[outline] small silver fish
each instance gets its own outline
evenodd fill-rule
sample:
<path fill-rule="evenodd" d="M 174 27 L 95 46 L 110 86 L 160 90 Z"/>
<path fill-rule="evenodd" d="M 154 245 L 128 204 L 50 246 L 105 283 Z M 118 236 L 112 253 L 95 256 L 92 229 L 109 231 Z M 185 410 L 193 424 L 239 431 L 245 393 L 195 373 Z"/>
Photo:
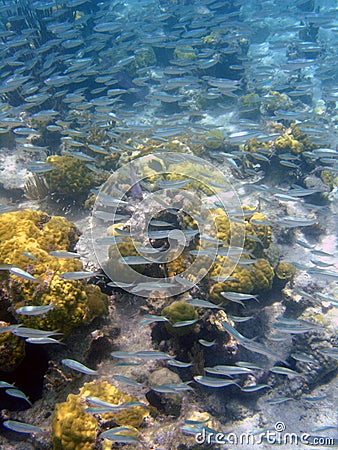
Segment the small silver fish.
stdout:
<path fill-rule="evenodd" d="M 303 353 L 291 353 L 290 356 L 296 360 L 301 362 L 308 363 L 314 362 L 314 358 L 312 355 L 308 355 Z"/>
<path fill-rule="evenodd" d="M 144 319 L 138 324 L 143 325 L 147 325 L 156 322 L 169 322 L 169 319 L 164 316 L 160 316 L 148 314 L 147 313 L 144 317 Z"/>
<path fill-rule="evenodd" d="M 31 316 L 40 315 L 45 314 L 54 308 L 55 308 L 55 304 L 48 304 L 50 305 L 30 306 L 32 305 L 20 307 L 15 310 L 16 313 L 19 314 Z"/>
<path fill-rule="evenodd" d="M 80 280 L 93 277 L 96 276 L 103 276 L 103 275 L 97 272 L 85 271 L 76 271 L 74 272 L 65 272 L 61 274 L 58 275 L 60 278 L 68 280 Z"/>
<path fill-rule="evenodd" d="M 25 394 L 21 390 L 17 389 L 13 389 L 11 388 L 5 390 L 6 394 L 10 395 L 10 396 L 22 399 L 28 402 L 31 407 L 32 405 L 32 404 Z"/>
<path fill-rule="evenodd" d="M 168 360 L 167 363 L 168 365 L 179 368 L 187 368 L 192 366 L 192 364 L 191 362 L 187 362 L 179 361 L 175 359 L 170 359 L 172 360 Z"/>
<path fill-rule="evenodd" d="M 91 369 L 79 362 L 71 359 L 65 359 L 61 360 L 61 363 L 67 367 L 73 370 L 83 373 L 87 375 L 99 375 L 98 371 Z"/>
<path fill-rule="evenodd" d="M 10 267 L 9 270 L 9 272 L 21 278 L 31 281 L 35 282 L 39 282 L 41 281 L 29 273 L 17 267 Z"/>
<path fill-rule="evenodd" d="M 209 373 L 217 375 L 226 375 L 230 376 L 233 375 L 246 374 L 250 374 L 254 372 L 250 369 L 245 367 L 234 366 L 228 365 L 230 366 L 224 365 L 216 365 L 218 366 L 210 367 L 206 367 L 204 368 L 207 373 Z"/>
<path fill-rule="evenodd" d="M 172 359 L 175 357 L 164 352 L 152 350 L 146 350 L 142 351 L 138 351 L 134 353 L 135 357 L 147 360 L 161 360 Z"/>
<path fill-rule="evenodd" d="M 22 254 L 27 257 L 35 261 L 39 260 L 38 259 L 33 253 L 26 251 L 22 251 Z"/>
<path fill-rule="evenodd" d="M 189 299 L 185 302 L 193 306 L 201 308 L 220 309 L 221 309 L 220 306 L 217 305 L 208 301 L 196 298 L 194 299 Z"/>
<path fill-rule="evenodd" d="M 112 376 L 114 377 L 113 378 L 118 381 L 121 382 L 134 386 L 142 387 L 142 384 L 126 376 L 116 374 Z"/>
<path fill-rule="evenodd" d="M 49 255 L 52 256 L 59 258 L 79 258 L 82 256 L 78 254 L 78 253 L 66 251 L 60 250 L 55 250 L 57 251 L 53 251 L 49 252 Z"/>
<path fill-rule="evenodd" d="M 198 383 L 208 387 L 213 387 L 217 388 L 226 387 L 231 385 L 235 385 L 238 386 L 238 385 L 235 381 L 221 378 L 214 377 L 210 377 L 198 375 L 199 376 L 194 376 L 194 380 Z"/>
<path fill-rule="evenodd" d="M 31 338 L 27 338 L 26 341 L 27 343 L 36 344 L 61 344 L 66 345 L 56 339 L 49 337 L 29 337 Z"/>
<path fill-rule="evenodd" d="M 0 388 L 14 388 L 16 387 L 12 384 L 5 381 L 0 381 Z"/>
<path fill-rule="evenodd" d="M 4 426 L 9 429 L 20 433 L 42 433 L 43 431 L 40 427 L 32 425 L 27 423 L 16 421 L 11 420 L 7 420 L 3 422 Z"/>
<path fill-rule="evenodd" d="M 290 397 L 282 396 L 283 397 L 278 397 L 272 398 L 267 400 L 267 403 L 272 404 L 278 404 L 286 402 L 294 399 Z"/>
<path fill-rule="evenodd" d="M 178 328 L 188 326 L 190 326 L 196 323 L 199 319 L 191 319 L 193 320 L 179 321 L 178 321 L 170 325 L 174 328 Z"/>
<path fill-rule="evenodd" d="M 250 385 L 241 387 L 241 391 L 244 392 L 255 392 L 259 390 L 267 388 L 271 388 L 271 386 L 264 384 L 253 384 L 255 385 Z"/>
<path fill-rule="evenodd" d="M 278 366 L 273 366 L 270 370 L 272 373 L 284 375 L 291 376 L 296 376 L 301 375 L 301 374 L 293 370 L 286 367 Z"/>
<path fill-rule="evenodd" d="M 140 444 L 144 447 L 145 447 L 143 443 L 136 437 L 119 433 L 113 433 L 108 430 L 100 434 L 99 437 L 102 438 L 118 443 L 127 444 Z"/>
<path fill-rule="evenodd" d="M 206 347 L 211 347 L 215 345 L 216 344 L 216 340 L 210 341 L 208 341 L 203 339 L 199 339 L 198 342 L 202 345 Z"/>

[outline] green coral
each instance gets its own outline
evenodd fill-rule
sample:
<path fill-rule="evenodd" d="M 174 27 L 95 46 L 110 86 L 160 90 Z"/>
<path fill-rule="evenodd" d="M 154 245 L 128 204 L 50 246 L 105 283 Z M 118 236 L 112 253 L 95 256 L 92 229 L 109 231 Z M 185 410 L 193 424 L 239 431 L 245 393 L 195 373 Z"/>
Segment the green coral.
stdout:
<path fill-rule="evenodd" d="M 27 209 L 0 215 L 0 263 L 13 264 L 30 273 L 39 280 L 39 284 L 11 274 L 9 278 L 8 271 L 2 274 L 3 281 L 2 286 L 5 291 L 9 289 L 8 296 L 10 298 L 13 310 L 26 305 L 43 305 L 54 304 L 54 308 L 44 315 L 38 316 L 17 315 L 17 320 L 29 327 L 51 330 L 57 329 L 64 333 L 68 333 L 75 327 L 82 323 L 91 321 L 94 317 L 103 314 L 107 311 L 107 297 L 96 285 L 88 285 L 82 280 L 68 280 L 58 277 L 63 272 L 82 271 L 82 264 L 77 258 L 59 258 L 49 255 L 49 251 L 58 250 L 68 251 L 73 249 L 78 237 L 75 226 L 64 218 L 56 216 L 52 217 L 41 211 L 35 211 Z M 35 258 L 26 255 L 21 252 L 30 252 Z"/>
<path fill-rule="evenodd" d="M 53 416 L 52 427 L 53 450 L 94 450 L 97 437 L 99 433 L 99 418 L 85 411 L 87 397 L 92 396 L 113 404 L 119 404 L 136 401 L 137 399 L 119 390 L 119 389 L 105 381 L 95 382 L 84 383 L 78 394 L 69 394 L 66 401 L 61 403 L 56 404 Z M 121 426 L 135 427 L 139 427 L 144 419 L 148 414 L 148 409 L 142 406 L 131 406 L 116 412 L 103 413 L 99 416 L 106 421 L 112 421 Z M 108 443 L 104 443 L 104 448 L 109 448 Z"/>
<path fill-rule="evenodd" d="M 333 189 L 338 186 L 338 175 L 335 175 L 334 172 L 332 172 L 328 170 L 322 170 L 320 176 L 321 178 L 324 183 L 332 189 Z"/>
<path fill-rule="evenodd" d="M 296 273 L 296 269 L 291 263 L 284 261 L 280 261 L 277 266 L 275 270 L 275 271 L 277 278 L 282 280 L 286 279 L 290 279 Z"/>
<path fill-rule="evenodd" d="M 179 46 L 174 49 L 174 58 L 177 59 L 185 59 L 192 60 L 196 58 L 196 52 L 193 47 L 189 46 Z"/>
<path fill-rule="evenodd" d="M 0 333 L 0 365 L 1 371 L 6 372 L 10 372 L 17 368 L 24 358 L 25 354 L 25 343 L 24 339 L 14 335 L 10 332 L 6 332 L 4 333 Z M 10 325 L 9 324 L 0 320 L 0 326 L 3 327 Z"/>
<path fill-rule="evenodd" d="M 85 163 L 77 158 L 66 155 L 52 155 L 47 158 L 47 162 L 57 167 L 55 169 L 45 174 L 45 178 L 48 184 L 51 193 L 55 193 L 61 195 L 72 198 L 76 197 L 87 196 L 91 188 L 95 187 L 96 181 L 94 173 L 88 169 Z"/>
<path fill-rule="evenodd" d="M 286 94 L 278 92 L 279 91 L 270 91 L 268 95 L 265 99 L 264 105 L 267 112 L 267 113 L 272 114 L 277 110 L 288 110 L 291 106 L 292 108 L 292 100 Z"/>
<path fill-rule="evenodd" d="M 134 60 L 127 65 L 126 70 L 127 74 L 134 77 L 137 76 L 137 70 L 146 67 L 152 66 L 156 64 L 156 56 L 154 51 L 152 47 L 148 46 L 146 47 L 144 46 L 138 50 Z"/>
<path fill-rule="evenodd" d="M 188 334 L 193 330 L 195 325 L 191 325 L 183 327 L 176 327 L 171 326 L 178 322 L 194 320 L 198 318 L 198 313 L 194 306 L 190 305 L 183 300 L 178 300 L 163 308 L 162 313 L 165 317 L 169 319 L 169 323 L 165 323 L 165 325 L 169 331 L 173 334 L 180 335 Z"/>
<path fill-rule="evenodd" d="M 220 130 L 216 129 L 215 130 L 211 130 L 206 133 L 204 137 L 204 144 L 207 149 L 211 150 L 215 150 L 220 149 L 224 147 L 224 135 Z"/>
<path fill-rule="evenodd" d="M 261 101 L 261 99 L 259 95 L 255 93 L 249 93 L 240 97 L 239 102 L 240 110 L 241 114 L 245 114 L 249 116 L 255 117 L 260 111 Z"/>

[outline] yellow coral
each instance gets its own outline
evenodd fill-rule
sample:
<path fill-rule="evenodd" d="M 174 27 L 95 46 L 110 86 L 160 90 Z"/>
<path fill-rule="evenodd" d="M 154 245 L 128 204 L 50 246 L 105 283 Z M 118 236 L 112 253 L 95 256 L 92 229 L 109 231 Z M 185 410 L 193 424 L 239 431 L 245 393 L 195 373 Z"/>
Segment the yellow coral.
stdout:
<path fill-rule="evenodd" d="M 298 155 L 305 151 L 310 151 L 319 147 L 312 143 L 309 137 L 304 133 L 293 123 L 290 128 L 286 129 L 284 134 L 278 137 L 275 141 L 275 146 L 277 153 L 291 152 Z"/>
<path fill-rule="evenodd" d="M 56 404 L 52 422 L 53 446 L 53 450 L 93 450 L 99 429 L 99 421 L 96 417 L 85 411 L 86 403 L 85 399 L 90 396 L 96 397 L 113 404 L 119 404 L 138 400 L 120 390 L 106 381 L 95 382 L 84 383 L 78 394 L 69 394 L 65 402 Z M 139 427 L 144 419 L 148 414 L 148 409 L 141 406 L 134 406 L 117 412 L 103 413 L 99 415 L 106 421 L 111 420 L 122 426 Z"/>
<path fill-rule="evenodd" d="M 211 300 L 218 304 L 222 300 L 224 300 L 220 293 L 224 291 L 231 291 L 247 293 L 253 293 L 271 288 L 274 275 L 274 272 L 268 261 L 263 256 L 263 249 L 269 247 L 272 235 L 270 226 L 264 224 L 265 218 L 264 214 L 256 211 L 251 206 L 242 206 L 244 217 L 243 223 L 234 223 L 230 228 L 230 221 L 225 211 L 220 208 L 213 210 L 214 215 L 217 228 L 217 238 L 223 241 L 224 245 L 231 244 L 231 239 L 240 237 L 242 233 L 245 236 L 243 258 L 250 258 L 250 254 L 259 258 L 253 263 L 248 266 L 238 265 L 233 269 L 234 261 L 228 257 L 222 256 L 218 256 L 217 260 L 213 265 L 209 273 L 210 277 L 216 276 L 231 275 L 230 279 L 226 281 L 213 284 L 210 291 Z"/>
<path fill-rule="evenodd" d="M 302 143 L 296 139 L 295 139 L 293 135 L 286 133 L 282 134 L 284 135 L 278 137 L 275 141 L 275 145 L 277 152 L 281 153 L 286 152 L 291 152 L 297 155 L 301 153 L 304 149 L 304 147 Z"/>
<path fill-rule="evenodd" d="M 1 371 L 6 372 L 10 372 L 14 370 L 22 361 L 25 355 L 25 342 L 23 338 L 18 337 L 9 332 L 0 333 L 0 363 Z M 0 326 L 3 327 L 9 325 L 9 324 L 0 320 Z"/>
<path fill-rule="evenodd" d="M 226 291 L 248 293 L 256 293 L 263 290 L 271 289 L 274 275 L 274 272 L 267 259 L 261 258 L 247 268 L 237 265 L 235 269 L 231 274 L 231 280 L 217 283 L 212 286 L 210 292 L 211 300 L 216 303 L 223 299 L 221 292 Z M 221 264 L 215 263 L 209 274 L 210 276 L 219 275 L 222 270 Z M 226 268 L 226 258 L 219 258 Z M 222 271 L 226 274 L 226 269 Z"/>
<path fill-rule="evenodd" d="M 217 236 L 225 245 L 230 243 L 232 239 L 237 240 L 244 232 L 243 226 L 245 228 L 245 239 L 244 248 L 257 256 L 261 256 L 263 248 L 268 248 L 270 244 L 272 235 L 270 226 L 258 223 L 256 223 L 266 220 L 265 215 L 259 212 L 253 211 L 252 215 L 249 210 L 254 210 L 254 208 L 247 206 L 242 206 L 244 218 L 243 223 L 235 223 L 234 226 L 230 227 L 230 221 L 224 209 L 218 208 L 212 211 L 213 216 L 214 216 L 217 229 Z"/>
<path fill-rule="evenodd" d="M 29 272 L 41 281 L 38 284 L 11 274 L 11 279 L 9 296 L 14 309 L 26 305 L 46 305 L 52 303 L 56 307 L 43 316 L 18 316 L 18 320 L 27 326 L 49 330 L 57 329 L 64 333 L 68 333 L 71 329 L 80 324 L 91 320 L 107 310 L 107 298 L 96 285 L 88 285 L 83 281 L 78 280 L 74 281 L 60 278 L 59 274 L 69 271 L 77 271 L 82 270 L 82 264 L 78 259 L 58 258 L 48 255 L 51 250 L 62 250 L 66 251 L 72 249 L 78 238 L 75 226 L 62 217 L 51 217 L 42 211 L 23 210 L 14 212 L 5 213 L 0 216 L 0 259 L 2 263 L 13 264 Z M 22 252 L 29 252 L 37 259 L 33 259 Z"/>

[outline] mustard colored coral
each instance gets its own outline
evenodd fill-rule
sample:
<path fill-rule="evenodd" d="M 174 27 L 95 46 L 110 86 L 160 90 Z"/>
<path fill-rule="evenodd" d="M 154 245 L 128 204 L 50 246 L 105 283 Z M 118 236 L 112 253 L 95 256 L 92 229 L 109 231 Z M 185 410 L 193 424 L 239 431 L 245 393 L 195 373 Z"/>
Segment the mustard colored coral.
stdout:
<path fill-rule="evenodd" d="M 56 306 L 45 315 L 37 316 L 17 315 L 17 320 L 26 326 L 48 330 L 58 330 L 64 333 L 68 333 L 75 327 L 82 323 L 91 321 L 95 317 L 105 313 L 107 309 L 107 296 L 101 292 L 97 286 L 87 284 L 83 281 L 62 279 L 59 275 L 65 272 L 82 271 L 82 262 L 75 258 L 59 258 L 49 255 L 50 250 L 72 250 L 78 238 L 78 234 L 74 225 L 62 217 L 56 216 L 52 217 L 41 211 L 35 211 L 27 209 L 0 215 L 0 263 L 12 264 L 28 272 L 38 279 L 38 283 L 33 282 L 9 273 L 2 274 L 3 280 L 3 288 L 8 290 L 8 296 L 12 304 L 12 312 L 19 307 L 27 305 L 45 305 L 52 304 Z M 29 254 L 33 255 L 33 259 Z"/>
<path fill-rule="evenodd" d="M 245 237 L 244 248 L 257 256 L 261 256 L 262 250 L 269 247 L 272 235 L 270 226 L 263 224 L 266 219 L 265 214 L 255 211 L 251 206 L 243 206 L 243 219 L 242 223 L 238 222 L 233 222 L 231 225 L 226 211 L 220 208 L 213 210 L 213 216 L 214 216 L 217 229 L 217 236 L 225 245 L 238 240 L 243 234 Z"/>
<path fill-rule="evenodd" d="M 74 199 L 74 196 L 87 196 L 90 190 L 95 184 L 95 177 L 92 172 L 88 169 L 83 161 L 68 155 L 52 155 L 47 158 L 47 162 L 56 167 L 57 168 L 45 174 L 45 178 L 48 184 L 51 193 L 55 193 L 59 195 L 70 196 Z"/>
<path fill-rule="evenodd" d="M 167 328 L 171 333 L 179 335 L 187 334 L 193 330 L 194 325 L 184 327 L 180 327 L 176 328 L 171 326 L 178 322 L 194 320 L 198 318 L 198 314 L 195 307 L 187 303 L 183 300 L 178 300 L 165 307 L 162 311 L 162 315 L 168 318 L 170 322 L 165 324 Z"/>
<path fill-rule="evenodd" d="M 274 143 L 275 147 L 277 153 L 281 153 L 290 152 L 297 155 L 301 155 L 302 152 L 306 151 L 310 151 L 318 147 L 311 142 L 310 138 L 297 127 L 296 125 L 292 124 L 289 128 L 285 129 L 284 134 L 280 136 L 276 139 Z"/>
<path fill-rule="evenodd" d="M 9 332 L 0 333 L 0 370 L 4 372 L 10 372 L 14 370 L 22 361 L 25 355 L 25 346 L 24 339 L 16 336 Z M 0 320 L 0 326 L 3 327 L 10 325 L 7 323 Z"/>
<path fill-rule="evenodd" d="M 117 388 L 106 381 L 95 382 L 95 381 L 86 383 L 82 386 L 78 394 L 69 394 L 66 401 L 61 403 L 56 404 L 53 416 L 52 428 L 53 450 L 93 450 L 95 448 L 95 442 L 99 433 L 104 430 L 99 430 L 99 419 L 84 409 L 89 406 L 85 399 L 90 396 L 99 398 L 107 402 L 114 404 L 119 404 L 136 401 L 137 399 L 121 391 Z M 119 411 L 99 414 L 106 421 L 112 420 L 120 426 L 139 427 L 144 419 L 148 414 L 148 409 L 141 406 L 131 406 Z"/>
<path fill-rule="evenodd" d="M 219 303 L 223 298 L 220 293 L 226 291 L 248 293 L 256 293 L 260 291 L 271 289 L 274 276 L 274 272 L 268 261 L 263 258 L 261 258 L 247 268 L 239 265 L 237 265 L 235 269 L 231 274 L 231 278 L 226 281 L 213 284 L 210 291 L 211 300 L 215 303 Z M 216 276 L 227 272 L 227 270 L 222 269 L 222 265 L 218 263 L 215 263 L 212 269 L 209 273 L 210 276 Z M 226 258 L 219 258 L 223 264 L 227 265 Z"/>
<path fill-rule="evenodd" d="M 241 258 L 234 268 L 234 261 L 226 256 L 218 256 L 209 273 L 210 280 L 212 283 L 210 290 L 210 296 L 212 301 L 217 304 L 225 299 L 221 296 L 221 292 L 229 291 L 247 293 L 254 293 L 271 288 L 274 276 L 274 272 L 267 259 L 264 258 L 263 250 L 269 247 L 272 235 L 270 226 L 265 224 L 266 218 L 262 213 L 255 211 L 255 209 L 249 206 L 243 206 L 243 222 L 231 222 L 223 209 L 219 208 L 213 211 L 217 228 L 217 238 L 223 241 L 224 245 L 230 244 L 234 241 L 240 242 L 242 235 L 244 239 L 243 253 L 242 257 L 247 260 L 253 259 L 251 264 L 241 264 Z M 230 276 L 229 280 L 214 283 L 211 277 L 220 276 Z"/>

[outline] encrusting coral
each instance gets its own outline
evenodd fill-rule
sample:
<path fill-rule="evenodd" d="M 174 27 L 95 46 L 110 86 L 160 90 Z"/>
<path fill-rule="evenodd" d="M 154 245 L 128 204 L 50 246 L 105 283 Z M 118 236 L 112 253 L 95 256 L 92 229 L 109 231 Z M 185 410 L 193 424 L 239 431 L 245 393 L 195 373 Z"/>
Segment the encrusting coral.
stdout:
<path fill-rule="evenodd" d="M 192 331 L 195 325 L 191 325 L 183 327 L 176 327 L 171 326 L 178 322 L 188 321 L 197 319 L 198 315 L 197 311 L 194 306 L 190 305 L 186 301 L 182 300 L 178 300 L 165 307 L 162 311 L 162 315 L 169 319 L 169 323 L 165 323 L 166 328 L 173 334 L 181 335 L 186 334 Z"/>
<path fill-rule="evenodd" d="M 0 281 L 1 287 L 7 291 L 11 304 L 12 313 L 16 315 L 18 321 L 29 327 L 50 330 L 58 329 L 62 333 L 68 333 L 75 327 L 83 323 L 90 322 L 94 317 L 104 314 L 107 310 L 108 297 L 96 286 L 87 284 L 82 280 L 71 280 L 63 279 L 59 275 L 65 272 L 82 271 L 82 263 L 76 258 L 58 258 L 48 253 L 55 250 L 69 251 L 73 249 L 78 237 L 78 233 L 74 225 L 61 216 L 50 217 L 45 212 L 26 209 L 14 212 L 5 213 L 0 216 L 0 259 L 1 263 L 14 265 L 26 271 L 40 281 L 34 282 L 2 270 Z M 43 315 L 21 315 L 14 313 L 15 309 L 28 305 L 51 305 L 55 307 Z"/>
<path fill-rule="evenodd" d="M 95 397 L 115 405 L 124 403 L 137 401 L 137 399 L 128 394 L 121 391 L 106 381 L 94 382 L 84 383 L 78 394 L 69 394 L 66 401 L 61 403 L 56 404 L 53 417 L 52 428 L 53 450 L 93 450 L 99 431 L 99 418 L 84 410 L 89 405 L 85 402 L 87 397 Z M 101 421 L 112 421 L 121 426 L 133 427 L 131 430 L 140 426 L 143 420 L 148 414 L 148 408 L 136 405 L 127 406 L 117 412 L 100 413 Z M 104 446 L 104 448 L 111 448 L 111 441 L 109 446 Z"/>
<path fill-rule="evenodd" d="M 25 355 L 25 346 L 24 339 L 14 335 L 10 332 L 0 333 L 0 370 L 4 372 L 10 372 L 14 370 L 22 361 Z M 9 325 L 9 324 L 0 320 L 0 327 L 5 327 Z"/>
<path fill-rule="evenodd" d="M 83 161 L 68 155 L 52 155 L 47 158 L 47 162 L 57 167 L 44 175 L 45 178 L 48 184 L 50 192 L 59 195 L 74 197 L 87 196 L 90 190 L 96 184 L 96 179 L 92 171 L 88 169 Z"/>

